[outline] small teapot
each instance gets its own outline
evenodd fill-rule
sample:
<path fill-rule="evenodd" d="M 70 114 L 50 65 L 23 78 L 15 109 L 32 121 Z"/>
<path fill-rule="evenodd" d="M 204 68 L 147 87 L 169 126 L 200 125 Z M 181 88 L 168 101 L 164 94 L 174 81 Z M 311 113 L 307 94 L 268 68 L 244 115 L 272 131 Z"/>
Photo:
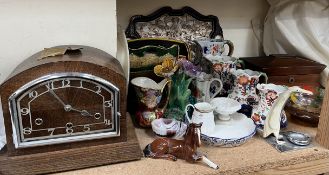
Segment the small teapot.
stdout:
<path fill-rule="evenodd" d="M 196 105 L 188 104 L 185 109 L 186 117 L 189 123 L 202 123 L 201 130 L 202 133 L 205 134 L 211 133 L 214 130 L 215 126 L 214 116 L 213 112 L 215 109 L 216 108 L 209 103 L 205 102 L 202 102 L 198 103 L 194 104 Z M 191 119 L 190 118 L 188 114 L 189 107 L 192 107 L 194 110 Z"/>
<path fill-rule="evenodd" d="M 131 80 L 131 82 L 135 89 L 138 102 L 138 109 L 136 112 L 136 118 L 140 126 L 145 127 L 151 127 L 151 122 L 155 119 L 161 118 L 166 107 L 168 103 L 171 86 L 171 80 L 167 79 L 163 79 L 160 83 L 157 83 L 153 80 L 149 78 L 145 77 L 137 77 Z M 162 97 L 163 92 L 165 88 L 166 87 L 167 87 L 168 93 L 167 92 L 167 97 L 163 98 Z M 162 104 L 162 106 L 159 105 Z"/>

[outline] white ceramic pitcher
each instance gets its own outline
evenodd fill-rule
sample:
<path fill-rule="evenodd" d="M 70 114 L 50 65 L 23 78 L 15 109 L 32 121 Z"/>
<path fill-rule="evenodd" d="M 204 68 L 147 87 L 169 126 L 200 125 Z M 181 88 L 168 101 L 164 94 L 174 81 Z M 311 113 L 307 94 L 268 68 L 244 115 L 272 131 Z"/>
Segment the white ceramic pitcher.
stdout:
<path fill-rule="evenodd" d="M 205 79 L 199 80 L 201 79 L 196 79 L 196 87 L 197 89 L 196 98 L 198 102 L 210 102 L 210 100 L 214 98 L 216 95 L 220 93 L 223 86 L 222 81 L 218 78 L 210 78 L 203 80 Z"/>
<path fill-rule="evenodd" d="M 196 105 L 188 104 L 185 109 L 186 117 L 189 123 L 203 123 L 201 128 L 201 132 L 206 135 L 214 130 L 215 126 L 214 116 L 213 112 L 215 109 L 215 107 L 210 104 L 206 102 L 202 102 L 198 103 L 194 104 Z M 188 114 L 188 108 L 190 107 L 194 108 L 194 110 L 191 119 L 190 118 Z"/>

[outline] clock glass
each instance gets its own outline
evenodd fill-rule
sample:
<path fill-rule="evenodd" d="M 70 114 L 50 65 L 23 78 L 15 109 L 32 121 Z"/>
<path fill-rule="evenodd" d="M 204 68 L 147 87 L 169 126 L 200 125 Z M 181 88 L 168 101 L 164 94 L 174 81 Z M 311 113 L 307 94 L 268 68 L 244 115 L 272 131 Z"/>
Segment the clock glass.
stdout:
<path fill-rule="evenodd" d="M 12 114 L 14 142 L 16 148 L 21 148 L 63 143 L 85 140 L 119 136 L 120 135 L 119 122 L 120 113 L 119 111 L 119 89 L 109 82 L 101 78 L 88 74 L 70 72 L 72 73 L 60 73 L 48 75 L 39 78 L 26 84 L 9 97 L 10 105 L 10 110 Z"/>

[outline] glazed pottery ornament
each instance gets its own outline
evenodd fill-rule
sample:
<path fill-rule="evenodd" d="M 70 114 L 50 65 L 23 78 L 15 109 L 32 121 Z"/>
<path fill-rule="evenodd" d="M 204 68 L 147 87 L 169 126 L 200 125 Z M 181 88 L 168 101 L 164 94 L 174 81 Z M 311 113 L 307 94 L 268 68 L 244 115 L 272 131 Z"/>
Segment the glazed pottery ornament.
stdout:
<path fill-rule="evenodd" d="M 234 86 L 233 90 L 228 96 L 228 97 L 238 101 L 242 104 L 250 105 L 255 107 L 258 103 L 259 98 L 256 92 L 256 87 L 259 82 L 260 77 L 264 76 L 265 78 L 265 83 L 267 83 L 268 78 L 265 73 L 254 71 L 248 69 L 242 70 L 243 69 L 239 69 L 237 70 L 232 72 L 235 77 Z"/>
<path fill-rule="evenodd" d="M 184 140 L 178 140 L 167 138 L 160 138 L 156 139 L 151 143 L 147 145 L 143 151 L 145 157 L 148 157 L 156 159 L 165 159 L 175 161 L 179 158 L 179 159 L 183 159 L 189 162 L 194 163 L 198 161 L 202 161 L 212 168 L 217 169 L 220 167 L 212 162 L 202 153 L 197 151 L 197 149 L 201 144 L 200 134 L 201 136 L 201 125 L 203 124 L 190 123 L 187 130 L 185 135 Z"/>
<path fill-rule="evenodd" d="M 157 136 L 164 137 L 170 137 L 176 139 L 182 139 L 185 134 L 187 127 L 188 126 L 184 123 L 180 121 L 174 120 L 176 119 L 162 118 L 158 118 L 160 119 L 156 119 L 151 122 L 152 128 L 152 129 Z"/>
<path fill-rule="evenodd" d="M 229 40 L 223 40 L 222 38 L 210 39 L 206 38 L 208 39 L 197 39 L 197 41 L 201 47 L 203 52 L 203 56 L 207 57 L 208 55 L 217 56 L 222 56 L 225 50 L 225 45 L 228 45 L 229 49 L 228 54 L 228 56 L 231 56 L 233 53 L 234 47 L 233 43 Z"/>
<path fill-rule="evenodd" d="M 279 135 L 280 129 L 280 121 L 281 113 L 284 107 L 292 92 L 298 92 L 310 94 L 314 94 L 310 91 L 308 91 L 301 88 L 297 86 L 292 86 L 294 87 L 289 87 L 286 91 L 281 94 L 273 105 L 273 106 L 270 110 L 264 124 L 263 136 L 264 138 L 268 136 L 273 133 L 273 134 L 276 138 L 278 144 L 282 144 L 284 142 L 277 140 L 283 137 Z"/>
<path fill-rule="evenodd" d="M 218 114 L 218 119 L 221 120 L 227 121 L 230 120 L 230 115 L 234 114 L 235 113 L 239 110 L 241 109 L 241 104 L 237 101 L 236 100 L 224 97 L 217 97 L 213 99 L 212 99 L 210 103 L 211 105 L 215 107 L 215 110 Z"/>
<path fill-rule="evenodd" d="M 214 116 L 213 112 L 215 108 L 215 107 L 210 104 L 206 102 L 201 102 L 199 103 L 194 104 L 196 105 L 188 104 L 185 109 L 186 115 L 186 117 L 189 123 L 203 123 L 202 126 L 201 131 L 202 129 L 202 133 L 208 133 L 212 132 L 215 126 Z M 191 119 L 190 118 L 188 113 L 189 107 L 192 107 L 194 110 Z"/>
<path fill-rule="evenodd" d="M 138 109 L 136 112 L 136 118 L 140 126 L 145 127 L 150 127 L 151 123 L 154 119 L 161 118 L 168 102 L 169 95 L 168 96 L 162 99 L 162 95 L 165 88 L 166 86 L 168 90 L 168 92 L 170 95 L 170 83 L 171 81 L 167 79 L 163 79 L 160 83 L 157 83 L 151 79 L 146 77 L 137 77 L 133 79 L 132 78 L 131 82 L 135 89 L 137 98 L 138 100 Z M 163 107 L 158 105 L 163 104 Z M 163 100 L 163 103 L 159 103 L 162 102 Z"/>
<path fill-rule="evenodd" d="M 262 128 L 263 128 L 265 121 L 266 117 L 267 117 L 270 110 L 273 106 L 273 105 L 278 98 L 281 93 L 282 93 L 289 89 L 288 88 L 284 86 L 272 84 L 259 84 L 258 83 L 257 88 L 259 91 L 259 101 L 258 106 L 255 107 L 252 111 L 252 115 L 251 117 L 257 126 L 259 126 Z M 286 119 L 280 120 L 283 121 L 287 121 Z"/>
<path fill-rule="evenodd" d="M 220 78 L 223 84 L 223 89 L 222 87 L 221 93 L 222 95 L 226 95 L 230 93 L 232 90 L 234 83 L 234 78 L 232 72 L 234 72 L 236 70 L 236 66 L 238 62 L 238 59 L 234 57 L 226 56 L 213 56 L 206 58 L 208 59 L 213 63 L 214 77 L 219 78 Z"/>
<path fill-rule="evenodd" d="M 202 79 L 198 78 L 195 80 L 196 88 L 196 98 L 198 102 L 208 102 L 212 99 L 218 94 L 219 94 L 223 86 L 221 80 L 217 78 L 210 78 Z"/>

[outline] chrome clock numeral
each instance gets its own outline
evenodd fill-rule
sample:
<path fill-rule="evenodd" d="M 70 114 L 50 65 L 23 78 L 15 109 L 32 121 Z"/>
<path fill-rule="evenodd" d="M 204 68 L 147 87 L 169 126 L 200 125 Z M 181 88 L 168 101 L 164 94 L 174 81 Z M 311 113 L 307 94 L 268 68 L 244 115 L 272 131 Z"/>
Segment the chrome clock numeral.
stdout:
<path fill-rule="evenodd" d="M 50 132 L 50 136 L 52 136 L 55 130 L 55 128 L 50 128 L 49 127 L 48 132 Z"/>
<path fill-rule="evenodd" d="M 80 87 L 78 88 L 83 88 L 83 82 L 84 81 L 80 80 Z"/>
<path fill-rule="evenodd" d="M 99 94 L 100 92 L 101 94 L 101 86 L 96 86 L 97 90 L 95 92 Z"/>
<path fill-rule="evenodd" d="M 20 113 L 21 111 L 21 115 L 28 115 L 30 112 L 31 111 L 27 108 L 21 108 Z"/>
<path fill-rule="evenodd" d="M 105 107 L 112 107 L 113 101 L 114 100 L 108 100 L 110 101 L 105 101 L 104 104 Z"/>
<path fill-rule="evenodd" d="M 90 130 L 90 125 L 84 125 L 83 131 L 85 132 L 89 132 Z"/>
<path fill-rule="evenodd" d="M 65 79 L 63 80 L 62 81 L 62 88 L 66 87 L 70 87 L 70 80 Z"/>
<path fill-rule="evenodd" d="M 33 91 L 29 93 L 29 98 L 31 98 L 29 99 L 34 98 L 38 96 L 38 92 L 37 91 Z"/>
<path fill-rule="evenodd" d="M 74 130 L 73 129 L 73 124 L 70 122 L 66 124 L 66 133 L 68 134 L 72 134 Z"/>
<path fill-rule="evenodd" d="M 43 121 L 44 120 L 40 118 L 36 118 L 38 119 L 35 119 L 35 124 L 38 125 L 42 125 Z"/>
<path fill-rule="evenodd" d="M 112 124 L 110 120 L 106 119 L 104 121 L 105 126 L 106 125 L 111 125 Z"/>
<path fill-rule="evenodd" d="M 99 113 L 95 113 L 94 116 L 94 118 L 98 120 L 99 119 L 101 118 L 101 114 Z"/>
<path fill-rule="evenodd" d="M 23 133 L 26 135 L 28 135 L 32 133 L 32 129 L 28 127 L 27 128 L 23 128 Z"/>
<path fill-rule="evenodd" d="M 52 80 L 50 83 L 49 81 L 49 83 L 44 86 L 46 86 L 48 90 L 54 89 L 54 84 Z"/>

